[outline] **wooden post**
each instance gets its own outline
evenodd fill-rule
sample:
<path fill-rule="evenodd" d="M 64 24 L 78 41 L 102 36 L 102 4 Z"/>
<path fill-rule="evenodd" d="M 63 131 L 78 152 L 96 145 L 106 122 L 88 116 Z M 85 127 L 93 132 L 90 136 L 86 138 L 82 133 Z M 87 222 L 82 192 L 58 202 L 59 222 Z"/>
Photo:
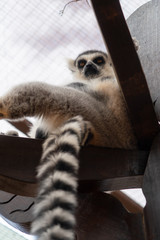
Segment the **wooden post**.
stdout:
<path fill-rule="evenodd" d="M 118 0 L 91 0 L 104 40 L 109 53 L 112 60 L 116 75 L 118 80 L 126 102 L 128 109 L 129 115 L 131 119 L 135 132 L 140 147 L 146 147 L 150 145 L 154 137 L 159 130 L 159 126 L 154 110 L 148 88 L 142 68 L 138 57 L 131 37 Z"/>
<path fill-rule="evenodd" d="M 147 203 L 145 207 L 144 212 L 146 228 L 147 236 L 147 240 L 160 240 L 160 134 L 158 134 L 158 135 L 155 139 L 151 148 L 151 149 L 148 161 L 143 180 L 142 190 L 146 198 Z"/>

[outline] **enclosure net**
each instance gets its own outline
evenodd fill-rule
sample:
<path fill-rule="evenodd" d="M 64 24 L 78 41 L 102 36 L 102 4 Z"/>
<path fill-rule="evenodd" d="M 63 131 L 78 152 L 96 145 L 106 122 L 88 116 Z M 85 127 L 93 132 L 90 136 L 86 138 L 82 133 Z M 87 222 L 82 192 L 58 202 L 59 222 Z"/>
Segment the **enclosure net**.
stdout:
<path fill-rule="evenodd" d="M 66 4 L 70 1 L 68 0 L 59 1 L 61 0 L 12 0 L 0 0 L 0 68 L 1 84 L 1 94 L 11 86 L 21 82 L 36 81 L 42 81 L 57 84 L 62 84 L 67 81 L 71 81 L 71 76 L 66 64 L 66 58 L 73 58 L 83 51 L 90 49 L 98 49 L 106 51 L 90 2 L 85 0 L 77 1 L 73 1 L 67 5 Z M 141 4 L 147 0 L 130 1 L 132 5 L 128 5 L 128 0 L 121 1 L 125 16 L 127 17 Z M 62 14 L 60 13 L 64 10 Z"/>

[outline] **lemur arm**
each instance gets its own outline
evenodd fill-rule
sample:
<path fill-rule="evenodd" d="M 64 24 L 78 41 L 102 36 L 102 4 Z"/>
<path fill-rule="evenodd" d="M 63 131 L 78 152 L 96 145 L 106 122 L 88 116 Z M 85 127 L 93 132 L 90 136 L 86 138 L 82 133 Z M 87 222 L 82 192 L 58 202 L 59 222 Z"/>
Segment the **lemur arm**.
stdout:
<path fill-rule="evenodd" d="M 62 87 L 59 87 L 43 83 L 37 82 L 31 82 L 33 83 L 23 84 L 19 85 L 10 91 L 4 96 L 0 98 L 0 119 L 4 118 L 11 119 L 19 119 L 28 116 L 39 116 L 43 115 L 45 117 L 56 114 L 63 114 L 61 115 L 67 114 L 71 117 L 74 115 L 79 115 L 95 117 L 95 116 L 96 102 L 88 95 L 84 93 L 74 89 Z M 91 113 L 88 113 L 88 105 L 92 106 L 90 109 Z M 87 110 L 87 114 L 85 113 Z"/>
<path fill-rule="evenodd" d="M 75 116 L 81 115 L 85 121 L 89 121 L 91 126 L 91 132 L 93 136 L 91 143 L 93 145 L 113 147 L 133 148 L 136 142 L 122 99 L 117 92 L 110 88 L 103 88 L 99 90 L 92 90 L 88 93 L 67 87 L 60 87 L 38 82 L 23 84 L 16 87 L 9 91 L 5 96 L 0 98 L 0 119 L 6 118 L 9 119 L 18 119 L 30 116 L 41 116 L 48 121 L 57 121 L 56 116 L 60 117 L 57 128 L 64 122 Z M 100 90 L 106 92 L 105 98 L 100 94 Z M 112 94 L 109 95 L 110 90 Z M 110 99 L 111 95 L 113 99 Z"/>

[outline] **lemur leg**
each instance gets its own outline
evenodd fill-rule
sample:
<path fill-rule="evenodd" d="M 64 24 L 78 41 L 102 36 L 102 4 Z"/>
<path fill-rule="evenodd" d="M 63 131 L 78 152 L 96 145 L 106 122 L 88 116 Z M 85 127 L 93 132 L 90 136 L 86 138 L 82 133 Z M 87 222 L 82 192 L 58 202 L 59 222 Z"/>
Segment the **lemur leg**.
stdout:
<path fill-rule="evenodd" d="M 0 119 L 21 119 L 25 117 L 36 116 L 43 116 L 44 119 L 50 119 L 56 115 L 65 116 L 64 121 L 78 115 L 83 116 L 84 120 L 92 123 L 91 131 L 90 135 L 91 141 L 89 142 L 93 145 L 96 145 L 100 143 L 101 137 L 95 129 L 94 123 L 99 122 L 99 116 L 97 109 L 101 106 L 97 107 L 97 101 L 94 101 L 92 97 L 82 92 L 76 90 L 63 87 L 59 87 L 43 83 L 38 82 L 23 84 L 17 86 L 12 89 L 4 96 L 0 98 Z M 90 112 L 88 115 L 88 106 L 93 106 L 90 108 Z M 63 124 L 63 120 L 61 123 L 57 128 Z M 86 141 L 90 140 L 86 138 Z M 95 136 L 92 138 L 91 135 Z"/>
<path fill-rule="evenodd" d="M 87 102 L 88 104 L 93 106 L 94 112 L 97 107 L 93 105 L 93 98 L 81 92 L 76 90 L 63 87 L 59 87 L 43 83 L 37 82 L 32 83 L 24 84 L 19 85 L 12 89 L 4 96 L 0 98 L 0 119 L 4 118 L 13 119 L 17 119 L 22 118 L 28 116 L 48 116 L 56 114 L 64 114 L 68 113 L 71 117 L 78 115 L 83 115 L 84 117 L 86 111 L 87 105 L 84 105 L 84 102 Z M 92 117 L 91 113 L 91 120 L 95 115 L 95 113 Z"/>
<path fill-rule="evenodd" d="M 35 95 L 36 91 L 38 92 L 38 89 L 36 89 L 36 86 L 30 87 L 29 83 L 25 85 L 19 85 L 16 87 L 12 89 L 5 95 L 1 97 L 0 98 L 0 119 L 18 119 L 23 118 L 27 116 L 35 116 L 36 114 L 36 106 L 38 110 L 38 106 L 35 105 L 41 105 L 40 104 Z M 40 102 L 42 101 L 40 98 Z"/>
<path fill-rule="evenodd" d="M 34 83 L 21 84 L 11 89 L 7 94 L 0 98 L 0 119 L 6 118 L 9 119 L 18 119 L 23 118 L 29 116 L 37 116 L 46 115 L 51 113 L 53 114 L 57 111 L 59 111 L 64 105 L 65 107 L 66 97 L 61 96 L 65 96 L 65 92 L 63 95 L 63 89 L 48 84 L 44 84 L 39 82 L 32 82 Z"/>
<path fill-rule="evenodd" d="M 74 124 L 75 122 L 75 131 L 79 137 L 79 142 L 81 147 L 82 146 L 87 145 L 91 140 L 93 138 L 93 134 L 92 130 L 93 128 L 90 122 L 84 120 L 82 116 L 78 116 L 74 117 L 68 120 L 60 129 L 62 132 L 69 130 L 70 126 L 70 123 L 73 130 Z M 80 126 L 77 126 L 78 125 Z"/>
<path fill-rule="evenodd" d="M 8 113 L 7 108 L 6 110 L 4 105 L 3 107 L 3 105 L 0 101 L 0 119 L 7 118 L 8 117 Z"/>
<path fill-rule="evenodd" d="M 26 110 L 24 109 L 27 109 L 29 104 L 28 105 L 26 101 L 26 103 L 22 101 L 21 103 L 17 96 L 11 93 L 11 97 L 9 94 L 5 96 L 0 98 L 0 119 L 17 119 L 22 118 L 26 115 L 24 114 Z"/>

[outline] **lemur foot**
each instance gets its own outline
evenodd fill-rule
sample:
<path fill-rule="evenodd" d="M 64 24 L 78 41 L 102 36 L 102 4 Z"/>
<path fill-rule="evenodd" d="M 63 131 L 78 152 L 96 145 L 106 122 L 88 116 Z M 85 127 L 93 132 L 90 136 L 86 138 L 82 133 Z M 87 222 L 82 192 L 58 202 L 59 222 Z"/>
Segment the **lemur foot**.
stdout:
<path fill-rule="evenodd" d="M 68 123 L 73 122 L 74 122 L 80 126 L 80 128 L 76 130 L 79 131 L 79 135 L 81 144 L 80 145 L 82 146 L 87 145 L 92 138 L 93 136 L 91 128 L 92 130 L 92 126 L 90 122 L 86 121 L 80 116 L 75 116 L 77 117 L 74 117 L 70 119 L 66 122 L 65 126 L 67 126 Z"/>
<path fill-rule="evenodd" d="M 8 130 L 10 131 L 5 132 L 7 133 L 1 132 L 0 131 L 0 135 L 11 136 L 19 137 L 19 135 L 17 131 L 13 130 Z"/>
<path fill-rule="evenodd" d="M 6 132 L 5 135 L 9 136 L 13 136 L 18 137 L 19 135 L 17 131 L 13 130 L 10 130 Z"/>

